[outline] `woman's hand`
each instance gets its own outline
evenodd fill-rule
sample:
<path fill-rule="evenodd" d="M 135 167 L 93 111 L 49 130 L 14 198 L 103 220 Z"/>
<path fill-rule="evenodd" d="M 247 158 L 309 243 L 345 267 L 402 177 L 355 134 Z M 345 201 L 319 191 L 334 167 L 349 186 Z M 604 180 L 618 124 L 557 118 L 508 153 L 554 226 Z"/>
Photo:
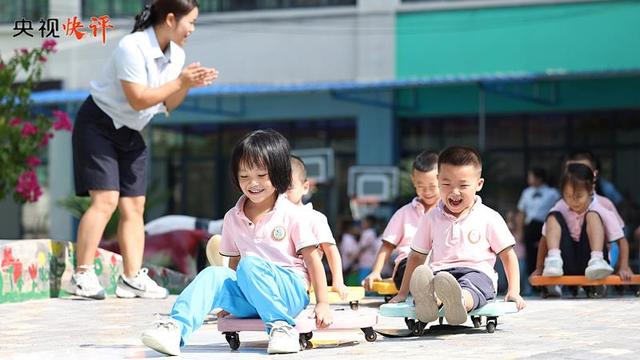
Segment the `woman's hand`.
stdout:
<path fill-rule="evenodd" d="M 217 70 L 210 68 L 202 67 L 198 61 L 189 65 L 183 69 L 179 76 L 181 83 L 181 87 L 186 88 L 206 86 L 209 85 L 217 78 L 218 74 Z"/>

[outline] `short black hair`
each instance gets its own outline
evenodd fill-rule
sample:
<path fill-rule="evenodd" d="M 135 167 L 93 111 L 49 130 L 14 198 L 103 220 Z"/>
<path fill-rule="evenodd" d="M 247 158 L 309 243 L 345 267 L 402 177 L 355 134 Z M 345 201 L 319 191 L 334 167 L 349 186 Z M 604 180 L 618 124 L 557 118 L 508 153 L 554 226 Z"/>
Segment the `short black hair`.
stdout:
<path fill-rule="evenodd" d="M 275 130 L 270 129 L 253 131 L 248 134 L 236 144 L 232 152 L 231 165 L 231 175 L 234 186 L 241 191 L 239 184 L 238 173 L 242 164 L 249 168 L 264 167 L 267 169 L 270 181 L 279 194 L 285 193 L 291 184 L 291 172 L 290 149 L 289 143 L 285 137 Z"/>
<path fill-rule="evenodd" d="M 561 178 L 560 185 L 560 192 L 564 191 L 565 185 L 571 184 L 574 189 L 579 188 L 583 188 L 590 192 L 592 191 L 595 179 L 594 177 L 593 170 L 589 167 L 583 164 L 578 163 L 568 164 Z"/>
<path fill-rule="evenodd" d="M 303 159 L 295 155 L 291 155 L 292 171 L 293 173 L 294 168 L 296 168 L 300 170 L 301 178 L 301 182 L 303 182 L 307 180 L 307 174 L 305 165 Z"/>
<path fill-rule="evenodd" d="M 534 176 L 535 177 L 540 180 L 544 183 L 546 183 L 548 179 L 547 175 L 547 171 L 543 168 L 542 167 L 534 166 L 529 169 L 529 170 Z"/>
<path fill-rule="evenodd" d="M 464 146 L 451 146 L 441 152 L 438 159 L 438 170 L 444 164 L 456 166 L 465 166 L 470 165 L 482 171 L 482 160 L 478 151 L 470 147 Z"/>
<path fill-rule="evenodd" d="M 437 168 L 439 155 L 437 153 L 430 151 L 424 151 L 417 155 L 413 163 L 413 170 L 424 172 L 429 172 Z"/>

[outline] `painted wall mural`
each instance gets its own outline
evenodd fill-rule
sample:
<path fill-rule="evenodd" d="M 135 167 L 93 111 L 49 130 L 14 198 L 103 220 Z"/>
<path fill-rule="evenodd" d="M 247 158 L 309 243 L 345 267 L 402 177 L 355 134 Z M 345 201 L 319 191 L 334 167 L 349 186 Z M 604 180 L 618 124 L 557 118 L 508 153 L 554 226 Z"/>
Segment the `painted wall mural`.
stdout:
<path fill-rule="evenodd" d="M 19 240 L 0 245 L 0 304 L 55 297 L 67 297 L 72 296 L 68 291 L 68 287 L 75 264 L 75 244 L 67 241 L 39 240 Z M 118 275 L 122 273 L 122 257 L 118 254 L 102 249 L 98 249 L 95 254 L 94 262 L 96 274 L 108 295 L 114 295 Z M 162 286 L 167 287 L 171 293 L 179 293 L 189 283 L 192 278 L 178 272 L 154 265 L 145 264 L 149 269 L 149 276 Z"/>

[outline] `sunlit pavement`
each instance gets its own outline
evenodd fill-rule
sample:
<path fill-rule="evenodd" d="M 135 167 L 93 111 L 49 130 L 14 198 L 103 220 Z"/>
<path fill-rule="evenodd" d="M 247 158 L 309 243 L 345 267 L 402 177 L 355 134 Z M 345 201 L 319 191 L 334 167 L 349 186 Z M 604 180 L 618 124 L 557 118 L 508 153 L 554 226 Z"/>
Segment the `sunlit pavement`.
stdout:
<path fill-rule="evenodd" d="M 386 338 L 379 335 L 376 342 L 368 343 L 359 329 L 342 332 L 316 332 L 313 339 L 322 347 L 303 351 L 304 359 L 380 359 L 400 359 L 421 357 L 461 359 L 545 358 L 552 359 L 600 359 L 605 358 L 636 359 L 640 353 L 640 298 L 628 295 L 622 298 L 614 296 L 604 299 L 548 299 L 530 298 L 524 311 L 499 318 L 496 333 L 488 334 L 483 328 L 473 329 L 468 321 L 469 329 L 429 333 L 419 338 Z M 126 300 L 109 298 L 105 301 L 90 301 L 66 299 L 55 299 L 0 305 L 0 359 L 125 359 L 160 358 L 165 356 L 145 347 L 138 338 L 141 332 L 151 324 L 157 316 L 166 316 L 175 300 L 173 296 L 164 300 Z M 262 332 L 241 333 L 241 345 L 239 351 L 231 351 L 212 318 L 196 332 L 180 357 L 186 359 L 251 359 L 266 356 L 267 336 Z M 391 318 L 379 318 L 378 328 L 406 328 L 403 319 Z M 379 306 L 382 300 L 377 298 L 365 300 L 363 306 Z M 332 348 L 326 345 L 332 339 L 348 344 Z M 276 356 L 280 358 L 300 358 L 301 354 Z M 353 341 L 360 342 L 355 345 L 347 345 Z"/>

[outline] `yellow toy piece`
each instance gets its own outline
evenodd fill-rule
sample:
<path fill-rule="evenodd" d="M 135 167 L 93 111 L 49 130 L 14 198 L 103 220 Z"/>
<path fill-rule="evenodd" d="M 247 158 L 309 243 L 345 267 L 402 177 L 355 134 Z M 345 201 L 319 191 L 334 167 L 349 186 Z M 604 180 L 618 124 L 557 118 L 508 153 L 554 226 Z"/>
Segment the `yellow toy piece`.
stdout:
<path fill-rule="evenodd" d="M 222 239 L 220 234 L 214 234 L 208 241 L 206 248 L 206 255 L 210 265 L 215 266 L 224 266 L 224 259 L 222 255 L 220 255 L 219 251 Z"/>
<path fill-rule="evenodd" d="M 378 294 L 383 296 L 386 303 L 394 296 L 399 292 L 395 285 L 392 278 L 388 278 L 380 281 L 374 281 L 373 285 L 372 290 Z"/>
<path fill-rule="evenodd" d="M 359 306 L 359 300 L 363 299 L 365 295 L 365 291 L 363 287 L 359 286 L 349 286 L 347 299 L 343 300 L 340 297 L 339 293 L 330 290 L 329 287 L 328 296 L 328 300 L 329 304 L 349 304 L 352 310 L 357 310 Z M 315 293 L 313 287 L 309 293 L 310 299 L 310 303 L 315 305 L 316 301 Z"/>
<path fill-rule="evenodd" d="M 381 295 L 394 295 L 398 293 L 398 290 L 395 285 L 393 281 L 393 279 L 389 278 L 388 279 L 384 279 L 380 281 L 374 281 L 373 286 L 373 291 Z"/>

